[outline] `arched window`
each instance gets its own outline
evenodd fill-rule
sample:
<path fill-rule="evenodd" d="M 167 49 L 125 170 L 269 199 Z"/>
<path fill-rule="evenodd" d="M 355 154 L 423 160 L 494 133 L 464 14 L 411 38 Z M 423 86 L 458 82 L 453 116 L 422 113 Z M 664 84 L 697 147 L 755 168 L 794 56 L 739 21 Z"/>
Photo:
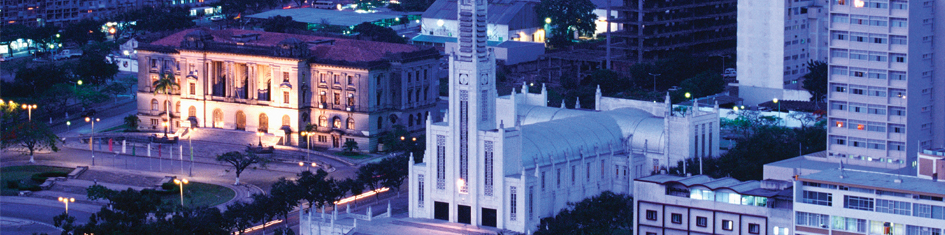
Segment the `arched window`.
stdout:
<path fill-rule="evenodd" d="M 382 129 L 383 127 L 383 117 L 378 117 L 377 120 L 377 129 Z"/>
<path fill-rule="evenodd" d="M 318 126 L 323 127 L 328 127 L 328 120 L 326 116 L 320 116 Z"/>
<path fill-rule="evenodd" d="M 282 126 L 286 127 L 290 127 L 291 125 L 291 120 L 289 116 L 290 115 L 284 115 L 282 118 Z"/>
<path fill-rule="evenodd" d="M 347 121 L 347 129 L 353 129 L 351 130 L 355 129 L 355 122 L 353 118 L 348 118 Z"/>
<path fill-rule="evenodd" d="M 268 121 L 268 117 L 265 113 L 261 113 L 259 116 L 259 122 L 258 131 L 265 133 L 268 133 L 268 128 L 269 126 Z"/>
<path fill-rule="evenodd" d="M 307 123 L 309 122 L 310 118 L 310 114 L 308 113 L 303 113 L 301 117 L 302 121 L 302 122 Z"/>
<path fill-rule="evenodd" d="M 338 129 L 342 128 L 342 122 L 340 118 L 338 117 L 334 117 L 333 120 L 333 127 Z"/>
<path fill-rule="evenodd" d="M 188 110 L 188 117 L 196 117 L 196 110 L 195 106 L 190 106 Z"/>
<path fill-rule="evenodd" d="M 235 129 L 240 130 L 245 130 L 246 120 L 245 113 L 244 115 L 243 111 L 237 111 L 235 117 L 236 126 Z"/>
<path fill-rule="evenodd" d="M 152 99 L 151 104 L 151 110 L 154 111 L 158 111 L 159 109 L 159 104 L 158 106 L 159 102 L 155 99 Z"/>
<path fill-rule="evenodd" d="M 223 112 L 218 108 L 213 111 L 213 127 L 216 128 L 222 128 L 224 125 L 224 121 Z"/>
<path fill-rule="evenodd" d="M 414 122 L 414 115 L 412 114 L 410 114 L 408 118 L 407 124 L 409 125 L 407 126 L 413 126 Z"/>
<path fill-rule="evenodd" d="M 421 117 L 423 117 L 423 113 L 418 113 L 417 116 L 416 124 L 418 125 L 422 125 L 422 124 L 425 119 L 423 118 Z"/>
<path fill-rule="evenodd" d="M 388 119 L 389 119 L 392 124 L 395 125 L 396 125 L 398 120 L 398 116 L 395 114 L 391 114 Z"/>
<path fill-rule="evenodd" d="M 169 110 L 167 110 L 170 106 L 171 105 L 170 101 L 165 101 L 164 104 L 163 108 L 162 106 L 162 111 L 168 112 L 167 111 Z"/>
<path fill-rule="evenodd" d="M 175 107 L 174 111 L 176 112 L 174 113 L 180 113 L 181 111 L 180 106 L 181 108 L 181 104 L 180 101 L 177 101 Z"/>

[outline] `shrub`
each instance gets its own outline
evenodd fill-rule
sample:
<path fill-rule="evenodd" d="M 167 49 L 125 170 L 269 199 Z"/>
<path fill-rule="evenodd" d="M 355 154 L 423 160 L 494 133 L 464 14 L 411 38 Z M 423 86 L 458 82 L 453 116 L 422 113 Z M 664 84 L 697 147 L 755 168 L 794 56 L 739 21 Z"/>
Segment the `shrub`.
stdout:
<path fill-rule="evenodd" d="M 49 177 L 65 177 L 69 174 L 68 173 L 55 171 L 51 171 L 47 172 L 37 173 L 31 176 L 31 180 L 38 183 L 42 183 L 46 181 Z"/>
<path fill-rule="evenodd" d="M 177 189 L 178 188 L 176 184 L 172 182 L 168 182 L 161 185 L 161 189 L 165 190 L 166 191 L 173 191 Z"/>
<path fill-rule="evenodd" d="M 20 190 L 39 191 L 41 191 L 42 190 L 40 186 L 35 184 L 33 185 L 20 185 L 19 191 Z"/>
<path fill-rule="evenodd" d="M 6 185 L 5 183 L 6 188 L 14 189 L 18 189 L 19 187 L 19 182 L 12 180 L 8 181 L 6 181 Z"/>

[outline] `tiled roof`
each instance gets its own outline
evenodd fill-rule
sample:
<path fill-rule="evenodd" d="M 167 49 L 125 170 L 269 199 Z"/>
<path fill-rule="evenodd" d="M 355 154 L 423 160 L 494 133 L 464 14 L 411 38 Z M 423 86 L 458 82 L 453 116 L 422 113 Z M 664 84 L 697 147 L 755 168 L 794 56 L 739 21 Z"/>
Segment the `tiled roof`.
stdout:
<path fill-rule="evenodd" d="M 217 44 L 226 44 L 227 46 L 208 47 L 208 50 L 224 50 L 223 52 L 254 54 L 261 54 L 251 52 L 260 49 L 274 47 L 287 38 L 295 38 L 305 42 L 310 42 L 322 40 L 334 40 L 333 44 L 308 44 L 311 57 L 333 61 L 356 63 L 383 61 L 390 54 L 424 51 L 421 47 L 414 45 L 379 42 L 359 40 L 323 37 L 319 36 L 303 35 L 234 29 L 213 30 L 201 29 L 213 36 L 213 42 Z M 180 44 L 188 33 L 197 29 L 186 29 L 151 43 L 151 47 L 165 47 L 180 48 Z M 242 43 L 232 40 L 232 35 L 259 34 L 258 39 Z"/>

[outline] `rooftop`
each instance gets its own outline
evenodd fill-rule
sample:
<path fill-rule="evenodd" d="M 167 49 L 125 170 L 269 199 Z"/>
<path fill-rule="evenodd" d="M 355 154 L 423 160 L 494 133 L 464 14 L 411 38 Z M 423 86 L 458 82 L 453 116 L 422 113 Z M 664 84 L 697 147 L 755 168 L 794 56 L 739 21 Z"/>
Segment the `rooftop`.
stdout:
<path fill-rule="evenodd" d="M 294 8 L 290 9 L 280 9 L 272 10 L 247 16 L 250 18 L 265 19 L 276 16 L 289 16 L 294 21 L 311 24 L 323 24 L 343 26 L 354 26 L 366 22 L 373 22 L 381 20 L 398 18 L 398 15 L 379 13 L 359 13 L 351 11 L 343 11 L 322 9 L 310 8 Z"/>
<path fill-rule="evenodd" d="M 507 25 L 509 30 L 513 30 L 540 27 L 541 25 L 535 10 L 538 2 L 510 0 L 489 0 L 487 12 L 488 16 L 488 23 L 492 24 Z M 429 19 L 457 20 L 457 9 L 458 5 L 456 0 L 437 0 L 422 14 L 422 18 Z"/>
<path fill-rule="evenodd" d="M 771 163 L 765 164 L 768 165 L 786 168 L 798 168 L 810 170 L 821 171 L 840 168 L 840 163 L 836 159 L 840 158 L 826 158 L 826 151 L 821 151 L 802 156 L 787 159 Z M 893 169 L 889 169 L 869 167 L 850 164 L 844 164 L 844 168 L 847 169 L 860 170 L 874 172 L 894 173 L 898 170 Z"/>
<path fill-rule="evenodd" d="M 782 194 L 782 191 L 790 191 L 790 187 L 782 186 L 790 183 L 789 182 L 773 180 L 757 181 L 741 181 L 728 177 L 714 179 L 706 175 L 682 176 L 663 174 L 658 175 L 653 175 L 637 179 L 635 181 L 654 183 L 662 185 L 675 184 L 682 185 L 686 187 L 694 187 L 698 186 L 707 188 L 711 190 L 727 189 L 745 195 L 768 197 L 774 197 Z M 766 187 L 766 185 L 773 186 L 781 186 L 782 189 L 770 187 Z"/>
<path fill-rule="evenodd" d="M 305 42 L 310 52 L 308 58 L 314 58 L 351 63 L 364 62 L 373 62 L 386 60 L 392 54 L 406 54 L 425 51 L 422 47 L 413 45 L 327 37 L 269 32 L 235 29 L 212 30 L 206 29 L 187 29 L 153 42 L 148 46 L 143 47 L 144 50 L 151 50 L 157 48 L 163 48 L 163 50 L 180 50 L 181 43 L 187 34 L 196 30 L 201 30 L 212 36 L 212 42 L 215 46 L 205 50 L 239 54 L 257 54 L 271 57 L 272 48 L 287 40 Z M 240 40 L 240 35 L 259 35 L 253 40 Z"/>
<path fill-rule="evenodd" d="M 444 44 L 449 43 L 457 43 L 457 38 L 455 37 L 428 35 L 419 34 L 410 40 L 415 41 Z M 487 41 L 487 46 L 491 47 L 506 48 L 513 48 L 527 46 L 531 46 L 537 44 L 543 44 L 541 43 L 533 42 L 529 42 L 515 41 L 510 40 L 506 41 Z"/>
<path fill-rule="evenodd" d="M 808 175 L 800 176 L 799 180 L 801 181 L 863 187 L 866 188 L 905 193 L 927 195 L 932 194 L 939 197 L 945 197 L 945 183 L 931 180 L 918 178 L 913 176 L 894 174 L 847 169 L 842 170 L 838 169 L 831 169 Z"/>

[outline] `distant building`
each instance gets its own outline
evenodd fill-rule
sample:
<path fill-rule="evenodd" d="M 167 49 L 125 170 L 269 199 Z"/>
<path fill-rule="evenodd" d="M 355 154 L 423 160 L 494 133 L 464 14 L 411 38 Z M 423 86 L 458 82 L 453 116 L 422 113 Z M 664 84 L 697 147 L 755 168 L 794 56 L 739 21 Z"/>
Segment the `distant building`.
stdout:
<path fill-rule="evenodd" d="M 686 177 L 669 175 L 653 175 L 634 180 L 633 194 L 634 198 L 634 233 L 640 235 L 699 234 L 747 234 L 770 235 L 780 234 L 789 235 L 793 227 L 793 192 L 791 182 L 774 180 L 752 181 L 743 182 L 732 178 L 714 179 L 704 175 Z"/>
<path fill-rule="evenodd" d="M 623 24 L 622 30 L 615 31 L 612 38 L 614 42 L 612 47 L 623 52 L 620 56 L 631 62 L 651 61 L 667 57 L 675 53 L 681 53 L 701 55 L 722 55 L 733 54 L 736 44 L 736 0 L 676 1 L 649 1 L 625 0 L 622 6 L 612 8 L 618 11 L 619 17 L 611 21 Z M 598 5 L 598 10 L 603 6 Z"/>
<path fill-rule="evenodd" d="M 805 0 L 803 1 L 738 1 L 738 26 L 737 35 L 738 43 L 736 63 L 737 67 L 738 93 L 746 105 L 755 105 L 776 99 L 808 101 L 811 96 L 808 91 L 802 88 L 804 75 L 807 74 L 807 63 L 812 60 L 827 62 L 828 18 L 829 0 Z"/>
<path fill-rule="evenodd" d="M 400 124 L 410 131 L 416 132 L 423 129 L 423 121 L 439 113 L 435 106 L 439 90 L 439 80 L 433 76 L 437 73 L 439 53 L 435 50 L 411 45 L 232 29 L 222 30 L 188 29 L 149 44 L 141 44 L 138 48 L 138 117 L 143 121 L 139 129 L 159 132 L 170 110 L 170 132 L 174 132 L 180 127 L 216 128 L 258 132 L 281 138 L 280 143 L 288 145 L 300 144 L 300 132 L 312 128 L 312 146 L 340 149 L 346 140 L 355 140 L 362 151 L 374 151 L 378 149 L 378 136 Z M 174 74 L 181 89 L 173 91 L 168 101 L 164 95 L 154 95 L 152 84 L 163 74 Z"/>
<path fill-rule="evenodd" d="M 208 6 L 217 0 L 85 0 L 81 1 L 67 0 L 9 0 L 3 2 L 0 11 L 1 24 L 23 24 L 34 27 L 49 24 L 63 26 L 87 18 L 99 20 L 104 20 L 116 14 L 136 8 L 148 6 L 172 6 L 193 7 Z"/>
<path fill-rule="evenodd" d="M 794 231 L 798 234 L 871 234 L 917 235 L 940 235 L 945 227 L 945 183 L 911 176 L 849 169 L 839 167 L 811 174 L 798 176 L 794 184 Z"/>
<path fill-rule="evenodd" d="M 945 181 L 945 149 L 941 149 L 924 150 L 918 153 L 917 173 L 919 178 L 936 180 Z"/>
<path fill-rule="evenodd" d="M 495 51 L 486 48 L 487 34 L 459 34 L 458 49 L 449 53 L 449 85 L 449 109 L 444 119 L 426 118 L 426 151 L 422 161 L 411 159 L 409 165 L 409 217 L 414 218 L 427 218 L 524 232 L 535 231 L 541 218 L 553 216 L 572 202 L 577 202 L 605 191 L 628 194 L 633 192 L 632 180 L 675 165 L 679 161 L 689 158 L 718 156 L 719 128 L 718 108 L 706 111 L 698 110 L 698 103 L 691 109 L 674 109 L 667 98 L 663 103 L 603 97 L 598 89 L 592 107 L 581 109 L 580 101 L 576 101 L 575 109 L 548 107 L 547 91 L 543 88 L 539 94 L 529 93 L 527 85 L 523 85 L 521 92 L 499 97 L 495 83 Z M 460 24 L 459 32 L 485 32 L 488 6 L 480 1 L 462 1 L 458 3 Z"/>

